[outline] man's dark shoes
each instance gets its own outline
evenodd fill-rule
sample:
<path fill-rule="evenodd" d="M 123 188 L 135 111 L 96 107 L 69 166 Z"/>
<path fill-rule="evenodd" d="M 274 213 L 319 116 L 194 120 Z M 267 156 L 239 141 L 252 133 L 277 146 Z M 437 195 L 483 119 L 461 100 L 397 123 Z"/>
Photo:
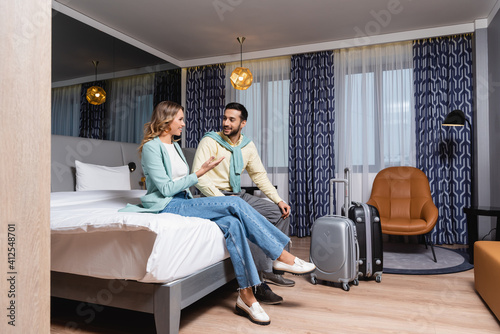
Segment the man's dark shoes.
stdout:
<path fill-rule="evenodd" d="M 263 281 L 266 283 L 273 284 L 280 286 L 287 287 L 292 287 L 295 285 L 295 281 L 288 279 L 285 278 L 281 275 L 274 274 L 273 272 L 262 272 Z"/>
<path fill-rule="evenodd" d="M 266 283 L 263 283 L 258 286 L 254 288 L 254 293 L 256 298 L 259 303 L 271 305 L 283 303 L 283 298 L 280 296 L 274 293 L 271 289 Z"/>

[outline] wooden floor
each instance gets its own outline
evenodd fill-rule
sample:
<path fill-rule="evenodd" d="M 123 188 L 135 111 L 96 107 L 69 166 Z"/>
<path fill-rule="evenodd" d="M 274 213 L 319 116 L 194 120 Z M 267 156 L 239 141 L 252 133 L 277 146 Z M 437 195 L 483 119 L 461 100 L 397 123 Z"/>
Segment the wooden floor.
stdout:
<path fill-rule="evenodd" d="M 306 333 L 310 334 L 329 333 L 426 333 L 452 334 L 461 333 L 473 334 L 500 333 L 500 324 L 475 291 L 473 283 L 473 269 L 462 273 L 443 275 L 399 275 L 383 274 L 382 282 L 362 281 L 347 292 L 338 287 L 323 285 L 313 285 L 304 277 L 292 277 L 296 282 L 296 287 L 290 288 L 272 286 L 273 290 L 284 298 L 284 303 L 280 305 L 262 305 L 271 318 L 270 326 L 260 326 L 253 324 L 245 318 L 235 315 L 233 311 L 237 295 L 235 282 L 228 284 L 182 311 L 180 334 L 201 333 L 234 333 L 238 334 L 255 333 Z M 91 307 L 86 304 L 53 298 L 52 305 L 51 333 L 155 333 L 153 315 L 111 308 Z M 293 238 L 292 253 L 305 259 L 309 256 L 309 238 Z"/>

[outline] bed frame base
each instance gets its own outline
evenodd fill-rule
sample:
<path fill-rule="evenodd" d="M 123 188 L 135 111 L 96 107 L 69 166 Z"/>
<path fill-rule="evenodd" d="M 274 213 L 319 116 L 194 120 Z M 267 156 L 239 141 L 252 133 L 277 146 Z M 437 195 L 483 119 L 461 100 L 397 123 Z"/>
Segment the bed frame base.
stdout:
<path fill-rule="evenodd" d="M 105 279 L 51 271 L 51 296 L 114 307 L 154 314 L 156 330 L 160 334 L 177 334 L 179 330 L 181 310 L 207 295 L 235 278 L 231 260 L 228 258 L 200 271 L 184 278 L 166 284 L 148 283 L 118 279 Z"/>

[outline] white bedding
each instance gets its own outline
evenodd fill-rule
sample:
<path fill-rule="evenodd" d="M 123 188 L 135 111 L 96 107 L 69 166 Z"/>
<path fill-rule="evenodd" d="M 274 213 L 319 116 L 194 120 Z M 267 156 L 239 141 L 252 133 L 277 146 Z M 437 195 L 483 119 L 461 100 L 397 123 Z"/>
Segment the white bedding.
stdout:
<path fill-rule="evenodd" d="M 117 211 L 128 203 L 140 203 L 139 199 L 146 191 L 140 190 L 106 191 L 56 192 L 51 194 L 51 231 L 52 235 L 51 270 L 102 278 L 116 278 L 137 280 L 143 282 L 167 282 L 184 277 L 219 261 L 229 257 L 222 233 L 216 224 L 208 220 L 195 217 L 184 217 L 172 214 L 126 213 Z"/>

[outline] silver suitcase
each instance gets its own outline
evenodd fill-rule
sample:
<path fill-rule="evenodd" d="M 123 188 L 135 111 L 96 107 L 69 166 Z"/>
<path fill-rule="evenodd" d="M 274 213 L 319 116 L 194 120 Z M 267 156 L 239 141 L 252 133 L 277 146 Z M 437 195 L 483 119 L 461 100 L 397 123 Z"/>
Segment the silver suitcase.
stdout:
<path fill-rule="evenodd" d="M 316 270 L 310 275 L 312 284 L 317 284 L 318 280 L 322 280 L 340 284 L 345 291 L 350 291 L 350 282 L 354 285 L 359 285 L 358 277 L 359 249 L 356 236 L 356 229 L 354 223 L 347 217 L 330 214 L 326 216 L 319 218 L 315 221 L 312 227 L 310 251 L 310 261 L 316 265 Z M 333 195 L 333 182 L 343 182 L 347 184 L 347 179 L 343 180 L 332 179 L 330 183 L 330 194 Z M 330 207 L 331 213 L 333 208 L 331 203 Z"/>

